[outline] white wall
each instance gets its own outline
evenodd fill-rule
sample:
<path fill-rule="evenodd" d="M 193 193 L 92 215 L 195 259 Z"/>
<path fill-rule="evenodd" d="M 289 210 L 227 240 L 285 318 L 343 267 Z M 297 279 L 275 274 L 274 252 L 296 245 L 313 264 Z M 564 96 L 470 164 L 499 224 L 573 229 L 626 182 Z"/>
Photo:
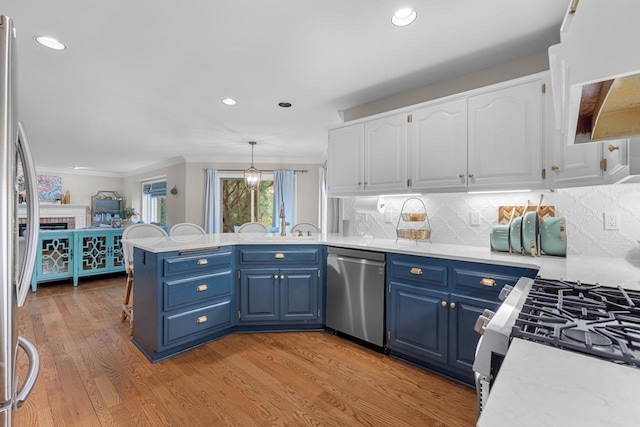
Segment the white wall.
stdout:
<path fill-rule="evenodd" d="M 90 207 L 91 201 L 91 196 L 95 195 L 98 191 L 115 191 L 126 197 L 124 178 L 118 177 L 110 177 L 85 174 L 81 172 L 75 173 L 60 173 L 60 171 L 37 168 L 37 175 L 49 175 L 60 176 L 62 179 L 62 193 L 69 191 L 71 197 L 70 204 L 77 205 L 84 205 Z M 127 196 L 127 203 L 131 200 Z"/>
<path fill-rule="evenodd" d="M 543 205 L 555 206 L 557 216 L 567 217 L 567 255 L 587 255 L 636 259 L 640 259 L 640 184 L 621 184 L 617 185 L 596 186 L 545 191 Z M 492 226 L 498 224 L 498 206 L 524 205 L 528 199 L 532 204 L 537 205 L 541 192 L 521 193 L 483 194 L 452 193 L 423 195 L 418 197 L 425 203 L 432 231 L 431 242 L 436 243 L 490 247 L 489 238 Z M 367 220 L 363 222 L 351 222 L 355 235 L 366 234 L 382 238 L 396 238 L 396 227 L 401 207 L 407 197 L 395 196 L 385 198 L 392 222 L 386 222 L 387 216 L 367 209 Z M 605 212 L 620 212 L 621 229 L 617 231 L 604 230 L 603 216 Z M 353 220 L 356 212 L 356 197 L 344 199 L 343 218 Z M 470 226 L 470 211 L 478 211 L 480 215 L 480 226 Z M 398 244 L 414 244 L 414 242 L 400 240 Z M 425 241 L 418 244 L 429 244 Z"/>

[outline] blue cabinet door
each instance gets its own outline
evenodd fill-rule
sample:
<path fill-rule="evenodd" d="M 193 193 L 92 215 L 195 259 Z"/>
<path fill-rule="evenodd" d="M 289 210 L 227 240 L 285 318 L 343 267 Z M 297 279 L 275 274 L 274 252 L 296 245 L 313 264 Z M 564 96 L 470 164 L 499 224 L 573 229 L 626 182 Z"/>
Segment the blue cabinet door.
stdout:
<path fill-rule="evenodd" d="M 440 363 L 447 363 L 447 344 L 448 318 L 447 293 L 415 286 L 411 286 L 391 281 L 387 315 L 388 329 L 389 333 L 387 343 L 388 348 L 424 361 L 434 361 Z"/>
<path fill-rule="evenodd" d="M 95 230 L 77 231 L 75 234 L 76 262 L 75 266 L 74 285 L 77 285 L 79 277 L 120 271 L 124 271 L 125 267 L 121 246 L 121 238 L 123 229 L 99 229 Z"/>
<path fill-rule="evenodd" d="M 449 323 L 450 327 L 449 332 L 449 366 L 457 370 L 472 384 L 474 379 L 472 368 L 475 356 L 475 351 L 480 335 L 474 330 L 474 326 L 478 317 L 486 308 L 494 311 L 498 309 L 499 301 L 492 301 L 483 299 L 452 294 L 450 299 L 456 305 L 449 309 Z"/>
<path fill-rule="evenodd" d="M 281 305 L 280 316 L 280 320 L 285 321 L 294 321 L 315 320 L 319 318 L 318 307 L 318 268 L 302 268 L 298 269 L 280 269 L 280 301 Z"/>
<path fill-rule="evenodd" d="M 39 233 L 38 250 L 36 257 L 35 271 L 32 280 L 32 291 L 36 292 L 37 286 L 37 282 L 63 279 L 73 277 L 74 273 L 74 236 L 73 232 L 56 231 Z"/>
<path fill-rule="evenodd" d="M 240 269 L 240 298 L 241 322 L 254 321 L 274 321 L 279 319 L 279 300 L 278 283 L 280 282 L 278 269 Z"/>

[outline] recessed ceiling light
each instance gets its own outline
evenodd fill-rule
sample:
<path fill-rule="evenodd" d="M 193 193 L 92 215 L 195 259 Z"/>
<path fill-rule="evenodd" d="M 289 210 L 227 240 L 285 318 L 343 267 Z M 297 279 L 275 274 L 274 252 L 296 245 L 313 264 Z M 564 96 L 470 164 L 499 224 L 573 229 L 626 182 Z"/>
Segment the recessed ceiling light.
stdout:
<path fill-rule="evenodd" d="M 280 102 L 278 105 L 283 108 L 288 108 L 292 106 L 292 104 L 288 102 Z"/>
<path fill-rule="evenodd" d="M 230 106 L 236 105 L 237 101 L 231 98 L 224 98 L 222 101 L 223 104 Z"/>
<path fill-rule="evenodd" d="M 394 25 L 399 26 L 406 26 L 414 22 L 417 17 L 417 13 L 414 9 L 410 8 L 403 8 L 395 12 L 391 20 Z"/>
<path fill-rule="evenodd" d="M 51 49 L 58 50 L 63 50 L 67 47 L 65 45 L 56 39 L 50 37 L 44 36 L 35 36 L 34 39 L 40 44 Z"/>

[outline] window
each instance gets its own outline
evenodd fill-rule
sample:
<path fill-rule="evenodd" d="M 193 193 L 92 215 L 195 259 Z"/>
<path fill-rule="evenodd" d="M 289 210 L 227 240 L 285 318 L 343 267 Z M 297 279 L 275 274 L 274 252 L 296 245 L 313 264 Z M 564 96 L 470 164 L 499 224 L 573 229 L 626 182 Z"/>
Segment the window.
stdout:
<path fill-rule="evenodd" d="M 222 219 L 223 223 L 221 228 L 222 232 L 234 232 L 234 226 L 239 226 L 247 222 L 255 221 L 263 224 L 268 227 L 272 227 L 273 209 L 273 177 L 263 173 L 263 178 L 260 183 L 259 189 L 254 191 L 247 190 L 244 179 L 239 175 L 230 176 L 230 175 L 220 177 Z"/>
<path fill-rule="evenodd" d="M 143 188 L 142 221 L 146 223 L 166 223 L 166 194 L 167 184 L 165 179 L 161 181 L 156 181 L 143 183 Z"/>

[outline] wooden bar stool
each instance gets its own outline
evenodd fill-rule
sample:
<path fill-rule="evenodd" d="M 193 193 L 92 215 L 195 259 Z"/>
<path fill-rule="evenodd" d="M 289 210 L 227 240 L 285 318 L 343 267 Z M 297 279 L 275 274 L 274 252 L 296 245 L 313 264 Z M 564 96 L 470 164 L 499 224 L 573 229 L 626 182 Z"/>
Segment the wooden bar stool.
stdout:
<path fill-rule="evenodd" d="M 126 268 L 127 277 L 120 321 L 124 322 L 128 317 L 130 325 L 130 335 L 133 335 L 133 305 L 131 297 L 133 290 L 134 271 L 133 246 L 126 239 L 146 238 L 151 237 L 166 237 L 168 233 L 162 228 L 152 224 L 136 224 L 128 227 L 123 231 L 121 243 L 122 243 L 122 251 Z"/>

